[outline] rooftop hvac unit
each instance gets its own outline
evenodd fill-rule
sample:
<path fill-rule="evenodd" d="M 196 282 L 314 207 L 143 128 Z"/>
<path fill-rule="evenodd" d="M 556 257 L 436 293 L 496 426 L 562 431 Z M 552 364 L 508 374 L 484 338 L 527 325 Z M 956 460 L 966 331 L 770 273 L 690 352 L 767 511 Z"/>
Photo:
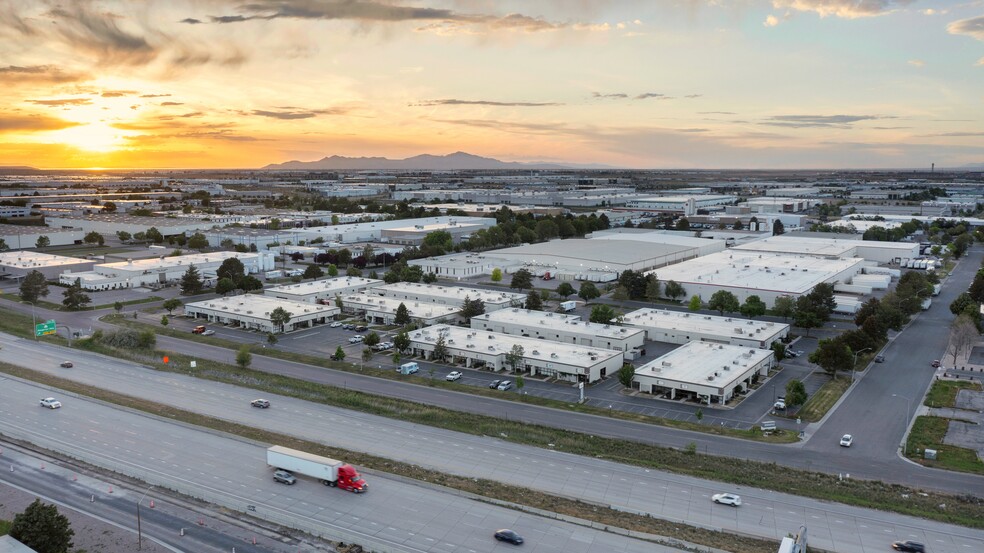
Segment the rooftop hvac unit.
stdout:
<path fill-rule="evenodd" d="M 661 365 L 665 367 L 668 367 L 672 365 L 672 362 L 670 361 L 662 361 Z"/>
<path fill-rule="evenodd" d="M 532 355 L 538 355 L 541 353 L 537 350 L 533 350 L 532 353 Z"/>
<path fill-rule="evenodd" d="M 595 356 L 590 356 L 590 360 L 592 361 L 596 361 L 597 359 L 597 357 Z"/>
<path fill-rule="evenodd" d="M 473 349 L 475 346 L 475 344 L 471 343 L 466 345 L 466 348 L 471 349 Z"/>
<path fill-rule="evenodd" d="M 715 377 L 720 376 L 720 373 L 716 371 L 715 371 L 714 375 Z"/>
<path fill-rule="evenodd" d="M 487 349 L 490 351 L 495 351 L 495 346 L 491 345 L 489 345 Z"/>
<path fill-rule="evenodd" d="M 454 343 L 454 339 L 449 339 L 448 342 L 449 344 L 453 344 Z"/>
<path fill-rule="evenodd" d="M 558 354 L 556 353 L 551 353 L 551 358 L 558 358 Z"/>
<path fill-rule="evenodd" d="M 712 381 L 714 380 L 714 376 L 713 375 L 710 375 L 706 377 L 708 381 Z"/>
<path fill-rule="evenodd" d="M 488 339 L 494 339 L 494 336 L 490 334 L 489 336 L 488 334 Z"/>
<path fill-rule="evenodd" d="M 736 327 L 735 329 L 734 327 L 734 333 L 738 334 L 742 334 L 743 332 L 741 328 L 740 327 Z"/>
<path fill-rule="evenodd" d="M 738 365 L 739 363 L 740 362 L 736 359 L 732 361 L 733 366 L 734 365 Z"/>

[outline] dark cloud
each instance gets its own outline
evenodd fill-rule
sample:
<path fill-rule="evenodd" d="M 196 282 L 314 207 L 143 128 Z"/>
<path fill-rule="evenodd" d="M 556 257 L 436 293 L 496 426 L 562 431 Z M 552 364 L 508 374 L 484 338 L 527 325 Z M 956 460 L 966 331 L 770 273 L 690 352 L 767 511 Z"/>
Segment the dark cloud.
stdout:
<path fill-rule="evenodd" d="M 58 130 L 79 125 L 79 123 L 72 122 L 41 115 L 29 115 L 5 113 L 0 112 L 0 134 L 10 132 L 19 132 L 28 131 L 33 132 Z"/>
<path fill-rule="evenodd" d="M 158 105 L 163 106 L 179 106 L 184 104 L 182 102 L 164 101 L 166 102 L 162 102 Z"/>
<path fill-rule="evenodd" d="M 702 128 L 684 128 L 682 129 L 675 129 L 679 132 L 692 133 L 697 133 L 708 132 L 709 130 L 710 129 Z"/>
<path fill-rule="evenodd" d="M 118 16 L 98 9 L 88 2 L 71 2 L 51 9 L 46 15 L 54 21 L 53 29 L 68 45 L 77 51 L 95 57 L 100 63 L 108 65 L 142 65 L 154 60 L 159 52 L 144 37 L 120 28 Z"/>
<path fill-rule="evenodd" d="M 342 108 L 318 109 L 312 110 L 288 106 L 276 107 L 278 111 L 268 110 L 254 110 L 245 114 L 284 120 L 292 120 L 313 118 L 319 115 L 340 115 L 344 114 L 348 111 Z"/>
<path fill-rule="evenodd" d="M 165 97 L 169 97 L 172 95 L 170 94 L 143 94 L 139 96 L 141 97 L 139 98 L 154 98 Z"/>
<path fill-rule="evenodd" d="M 600 98 L 605 99 L 603 98 L 614 99 L 624 99 L 628 98 L 628 94 L 622 93 L 606 93 L 592 92 L 592 98 Z"/>
<path fill-rule="evenodd" d="M 796 128 L 815 127 L 838 128 L 850 128 L 852 123 L 871 120 L 894 119 L 895 117 L 889 116 L 867 115 L 833 115 L 829 116 L 817 115 L 779 115 L 768 118 L 760 124 Z"/>
<path fill-rule="evenodd" d="M 690 95 L 685 95 L 684 98 L 689 99 L 694 99 L 699 98 L 703 96 L 702 94 L 688 94 Z"/>
<path fill-rule="evenodd" d="M 367 23 L 386 23 L 412 21 L 431 22 L 422 29 L 451 28 L 469 26 L 485 27 L 489 29 L 516 29 L 531 32 L 563 28 L 569 25 L 550 22 L 540 18 L 515 13 L 504 16 L 459 13 L 449 9 L 393 5 L 385 2 L 370 0 L 359 1 L 345 0 L 296 0 L 289 2 L 278 0 L 259 0 L 244 4 L 240 7 L 245 13 L 209 17 L 210 22 L 220 24 L 239 23 L 254 20 L 269 20 L 281 18 L 329 20 L 352 20 Z M 181 22 L 192 24 L 201 23 L 200 19 L 188 18 Z"/>
<path fill-rule="evenodd" d="M 984 132 L 948 132 L 944 133 L 933 134 L 925 135 L 921 135 L 924 137 L 975 137 L 984 136 Z"/>
<path fill-rule="evenodd" d="M 221 66 L 238 67 L 247 61 L 247 57 L 242 51 L 237 48 L 223 53 L 192 49 L 187 46 L 183 46 L 175 55 L 171 57 L 170 62 L 174 68 L 184 68 L 214 63 Z"/>
<path fill-rule="evenodd" d="M 91 76 L 84 73 L 67 72 L 56 66 L 48 65 L 24 66 L 12 66 L 0 67 L 0 81 L 7 84 L 26 82 L 35 83 L 55 83 L 74 82 L 90 80 Z"/>
<path fill-rule="evenodd" d="M 191 24 L 200 24 L 204 22 L 200 20 L 193 18 L 186 18 L 179 21 L 180 23 Z"/>
<path fill-rule="evenodd" d="M 669 100 L 673 98 L 660 93 L 646 92 L 648 93 L 643 93 L 639 94 L 634 97 L 635 100 L 649 99 L 654 98 L 660 100 Z"/>
<path fill-rule="evenodd" d="M 14 30 L 24 36 L 33 36 L 37 34 L 37 30 L 26 20 L 17 13 L 12 5 L 8 5 L 0 7 L 0 29 L 6 28 Z"/>
<path fill-rule="evenodd" d="M 415 104 L 409 104 L 412 106 L 426 106 L 457 105 L 476 105 L 491 106 L 514 107 L 535 107 L 558 106 L 565 104 L 552 102 L 506 102 L 486 100 L 470 100 L 448 99 L 439 99 L 435 100 L 425 100 Z"/>
<path fill-rule="evenodd" d="M 705 111 L 703 112 L 697 112 L 697 114 L 702 115 L 738 115 L 734 112 L 724 111 Z"/>
<path fill-rule="evenodd" d="M 122 97 L 129 96 L 137 94 L 138 92 L 130 90 L 112 90 L 110 91 L 105 91 L 100 95 L 105 98 Z"/>
<path fill-rule="evenodd" d="M 64 106 L 71 106 L 88 105 L 92 104 L 92 100 L 85 98 L 67 98 L 65 99 L 35 100 L 28 100 L 29 103 L 53 107 Z"/>

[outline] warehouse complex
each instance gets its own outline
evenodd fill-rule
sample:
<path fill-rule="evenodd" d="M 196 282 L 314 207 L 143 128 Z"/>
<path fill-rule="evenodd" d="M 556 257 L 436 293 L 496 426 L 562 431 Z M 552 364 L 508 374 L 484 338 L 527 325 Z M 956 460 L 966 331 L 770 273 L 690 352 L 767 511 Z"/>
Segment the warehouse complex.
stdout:
<path fill-rule="evenodd" d="M 484 303 L 486 312 L 496 311 L 509 307 L 521 305 L 525 302 L 526 294 L 474 288 L 417 283 L 399 282 L 391 284 L 384 284 L 373 288 L 372 292 L 389 298 L 412 301 L 417 301 L 450 306 L 461 309 L 466 298 L 473 300 L 480 300 Z"/>
<path fill-rule="evenodd" d="M 447 352 L 446 360 L 455 363 L 462 363 L 471 368 L 487 368 L 494 371 L 514 368 L 509 362 L 509 355 L 517 345 L 522 349 L 522 355 L 516 359 L 516 371 L 573 382 L 594 382 L 607 375 L 614 375 L 623 363 L 623 352 L 584 346 L 576 346 L 543 340 L 462 328 L 446 325 L 437 325 L 410 333 L 412 354 L 432 359 L 436 345 L 441 341 Z"/>
<path fill-rule="evenodd" d="M 359 277 L 338 277 L 294 284 L 277 286 L 265 289 L 264 294 L 268 296 L 304 303 L 316 303 L 332 301 L 336 295 L 343 295 L 351 293 L 361 293 L 371 288 L 384 284 L 384 281 Z"/>
<path fill-rule="evenodd" d="M 645 330 L 582 321 L 579 316 L 514 308 L 501 310 L 471 318 L 471 329 L 543 339 L 557 342 L 623 351 L 623 352 L 643 347 L 645 339 Z"/>
<path fill-rule="evenodd" d="M 183 307 L 185 315 L 196 318 L 205 318 L 208 322 L 233 326 L 245 329 L 271 333 L 288 332 L 327 323 L 341 312 L 337 307 L 307 303 L 303 303 L 260 295 L 246 294 L 237 296 L 223 297 L 187 304 Z M 278 308 L 282 308 L 292 316 L 282 330 L 271 321 L 271 313 Z"/>
<path fill-rule="evenodd" d="M 209 253 L 132 260 L 94 265 L 91 271 L 65 273 L 60 275 L 59 283 L 70 285 L 78 279 L 84 289 L 95 291 L 147 286 L 151 287 L 174 283 L 180 280 L 190 266 L 194 265 L 208 286 L 215 276 L 215 272 L 225 260 L 235 258 L 242 262 L 247 274 L 253 274 L 272 269 L 274 265 L 274 257 L 272 253 L 213 252 Z"/>
<path fill-rule="evenodd" d="M 786 337 L 789 333 L 790 324 L 706 315 L 695 313 L 672 311 L 662 309 L 644 308 L 626 314 L 623 319 L 623 325 L 644 331 L 648 340 L 671 343 L 684 344 L 693 341 L 727 344 L 738 346 L 768 349 L 773 343 Z"/>
<path fill-rule="evenodd" d="M 369 293 L 341 295 L 342 305 L 342 310 L 347 313 L 363 316 L 367 322 L 378 324 L 395 324 L 396 314 L 399 305 L 403 304 L 408 310 L 411 320 L 427 325 L 431 325 L 456 319 L 462 307 L 421 301 L 413 301 L 384 297 Z"/>
<path fill-rule="evenodd" d="M 774 362 L 773 351 L 730 345 L 694 341 L 674 350 L 636 369 L 633 384 L 639 391 L 673 399 L 682 398 L 695 399 L 708 404 L 715 403 L 724 405 L 739 393 L 746 392 L 754 381 L 767 375 Z"/>
<path fill-rule="evenodd" d="M 739 245 L 733 249 L 745 252 L 761 252 L 817 256 L 817 257 L 860 258 L 879 263 L 890 263 L 900 258 L 914 258 L 919 256 L 919 244 L 910 242 L 893 242 L 827 238 L 821 238 L 779 235 Z"/>
<path fill-rule="evenodd" d="M 0 272 L 3 278 L 20 278 L 34 271 L 39 271 L 49 280 L 55 279 L 63 272 L 81 272 L 88 271 L 95 265 L 96 261 L 48 254 L 31 251 L 8 251 L 0 253 Z"/>

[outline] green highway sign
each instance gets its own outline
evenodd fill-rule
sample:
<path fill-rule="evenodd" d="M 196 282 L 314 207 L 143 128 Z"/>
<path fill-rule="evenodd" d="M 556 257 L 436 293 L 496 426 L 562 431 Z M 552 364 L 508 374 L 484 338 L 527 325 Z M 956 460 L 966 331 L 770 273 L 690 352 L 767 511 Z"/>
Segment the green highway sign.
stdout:
<path fill-rule="evenodd" d="M 56 333 L 56 320 L 49 320 L 42 323 L 36 325 L 36 336 L 40 337 L 41 336 L 50 335 Z"/>

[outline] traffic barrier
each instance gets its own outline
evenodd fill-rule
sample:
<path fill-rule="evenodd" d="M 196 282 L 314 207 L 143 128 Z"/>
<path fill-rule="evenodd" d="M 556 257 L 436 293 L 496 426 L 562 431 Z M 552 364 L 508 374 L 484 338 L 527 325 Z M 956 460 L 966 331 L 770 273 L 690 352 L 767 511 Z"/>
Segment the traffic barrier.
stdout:
<path fill-rule="evenodd" d="M 152 510 L 155 506 L 155 504 L 153 500 L 150 500 L 149 506 Z"/>

